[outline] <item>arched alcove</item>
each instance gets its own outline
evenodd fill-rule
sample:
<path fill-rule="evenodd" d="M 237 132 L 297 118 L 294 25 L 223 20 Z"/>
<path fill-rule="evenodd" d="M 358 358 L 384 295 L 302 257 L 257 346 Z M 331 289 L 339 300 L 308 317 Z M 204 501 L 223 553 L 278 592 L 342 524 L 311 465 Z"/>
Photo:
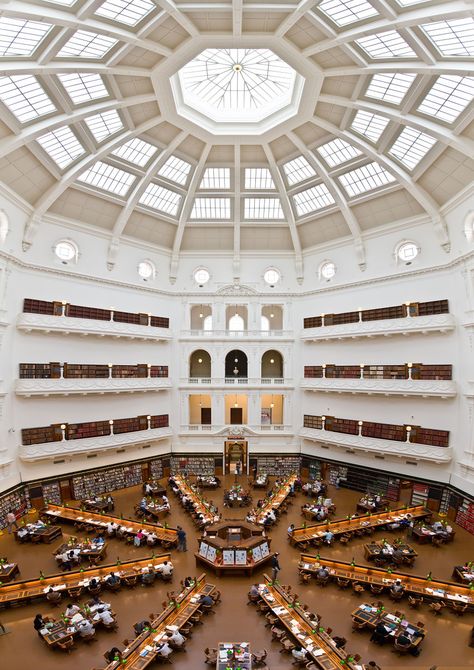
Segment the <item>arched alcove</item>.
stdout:
<path fill-rule="evenodd" d="M 199 349 L 193 352 L 190 357 L 189 364 L 189 378 L 211 378 L 212 369 L 211 356 L 207 351 Z"/>

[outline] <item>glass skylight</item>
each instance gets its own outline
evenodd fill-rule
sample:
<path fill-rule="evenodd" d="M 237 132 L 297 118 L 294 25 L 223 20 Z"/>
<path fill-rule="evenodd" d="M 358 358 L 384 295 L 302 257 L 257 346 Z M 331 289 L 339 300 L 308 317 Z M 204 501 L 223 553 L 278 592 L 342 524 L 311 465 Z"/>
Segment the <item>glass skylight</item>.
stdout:
<path fill-rule="evenodd" d="M 368 55 L 371 59 L 389 59 L 395 57 L 403 58 L 416 57 L 416 54 L 406 41 L 404 40 L 398 32 L 394 30 L 390 30 L 382 33 L 374 34 L 363 37 L 355 41 Z"/>
<path fill-rule="evenodd" d="M 192 166 L 187 162 L 175 156 L 170 156 L 158 172 L 159 175 L 181 185 L 185 185 Z"/>
<path fill-rule="evenodd" d="M 245 168 L 245 189 L 250 190 L 275 190 L 275 185 L 270 170 L 267 168 Z"/>
<path fill-rule="evenodd" d="M 346 162 L 351 159 L 361 155 L 362 152 L 344 140 L 337 138 L 316 148 L 318 152 L 323 158 L 330 167 L 334 167 Z"/>
<path fill-rule="evenodd" d="M 302 155 L 282 165 L 289 185 L 294 185 L 312 177 L 316 176 L 316 173 L 307 160 Z"/>
<path fill-rule="evenodd" d="M 323 0 L 319 3 L 318 8 L 340 27 L 360 20 L 378 15 L 377 11 L 370 3 L 365 0 Z"/>
<path fill-rule="evenodd" d="M 230 198 L 221 198 L 197 197 L 194 201 L 190 217 L 192 219 L 196 219 L 203 220 L 208 219 L 221 220 L 230 218 L 231 210 L 231 203 Z"/>
<path fill-rule="evenodd" d="M 123 159 L 132 164 L 137 165 L 140 167 L 144 167 L 153 155 L 158 151 L 157 147 L 139 138 L 133 138 L 120 146 L 112 152 L 112 154 Z"/>
<path fill-rule="evenodd" d="M 81 30 L 77 30 L 68 41 L 61 49 L 57 55 L 59 57 L 75 57 L 91 59 L 101 59 L 118 41 L 105 35 L 101 35 Z"/>
<path fill-rule="evenodd" d="M 86 183 L 111 193 L 122 196 L 126 195 L 130 188 L 136 177 L 129 173 L 105 163 L 98 161 L 78 177 L 78 181 Z"/>
<path fill-rule="evenodd" d="M 464 77 L 453 75 L 441 75 L 436 81 L 418 108 L 419 111 L 450 123 L 454 121 L 474 98 L 474 77 Z"/>
<path fill-rule="evenodd" d="M 133 27 L 157 6 L 148 0 L 107 0 L 96 10 L 96 14 Z"/>
<path fill-rule="evenodd" d="M 413 73 L 378 73 L 373 76 L 364 96 L 395 104 L 400 104 L 414 80 L 416 75 Z"/>
<path fill-rule="evenodd" d="M 70 7 L 75 4 L 78 0 L 43 0 L 43 2 L 51 3 Z"/>
<path fill-rule="evenodd" d="M 11 56 L 31 56 L 35 50 L 52 27 L 51 24 L 1 16 L 0 19 L 0 57 Z"/>
<path fill-rule="evenodd" d="M 284 214 L 281 205 L 280 198 L 270 197 L 268 198 L 245 198 L 244 203 L 244 218 L 251 220 L 277 220 L 284 219 Z"/>
<path fill-rule="evenodd" d="M 93 73 L 67 73 L 65 74 L 59 74 L 58 76 L 63 86 L 74 104 L 78 104 L 95 99 L 107 97 L 109 94 L 100 75 Z"/>
<path fill-rule="evenodd" d="M 409 6 L 417 4 L 419 4 L 429 1 L 427 0 L 396 0 L 398 4 L 402 6 L 402 7 Z"/>
<path fill-rule="evenodd" d="M 212 168 L 206 168 L 200 185 L 200 189 L 230 189 L 230 168 L 226 167 L 214 167 Z"/>
<path fill-rule="evenodd" d="M 377 162 L 373 162 L 343 174 L 339 178 L 340 181 L 347 193 L 350 197 L 358 195 L 395 181 L 395 177 L 387 171 Z"/>
<path fill-rule="evenodd" d="M 296 71 L 269 49 L 206 49 L 181 68 L 178 73 L 183 102 L 190 108 L 196 110 L 217 122 L 257 122 L 285 106 L 290 104 L 296 80 Z"/>
<path fill-rule="evenodd" d="M 416 167 L 421 160 L 428 152 L 436 142 L 433 137 L 415 129 L 410 127 L 405 127 L 391 148 L 389 153 L 397 158 L 403 164 L 411 170 Z"/>
<path fill-rule="evenodd" d="M 298 217 L 318 210 L 333 204 L 335 202 L 333 197 L 325 184 L 320 184 L 315 186 L 294 195 L 293 197 Z"/>
<path fill-rule="evenodd" d="M 140 203 L 149 207 L 165 213 L 171 216 L 176 216 L 181 202 L 181 195 L 168 189 L 153 183 L 150 183 L 142 195 L 139 201 Z"/>
<path fill-rule="evenodd" d="M 5 104 L 21 123 L 25 123 L 56 110 L 56 108 L 34 76 L 25 74 L 27 75 L 16 75 L 9 77 L 0 77 L 0 100 Z"/>
<path fill-rule="evenodd" d="M 425 32 L 442 56 L 451 56 L 470 57 L 474 56 L 474 19 L 470 16 L 465 18 L 429 23 L 421 25 L 422 30 Z"/>
<path fill-rule="evenodd" d="M 356 114 L 351 125 L 352 128 L 369 139 L 373 142 L 377 142 L 389 122 L 388 118 L 361 110 L 359 110 Z"/>
<path fill-rule="evenodd" d="M 100 142 L 109 136 L 122 129 L 123 125 L 120 116 L 116 110 L 109 110 L 109 111 L 97 114 L 86 118 L 85 121 L 90 130 L 97 142 Z"/>
<path fill-rule="evenodd" d="M 45 151 L 62 170 L 79 157 L 85 153 L 85 149 L 79 142 L 74 134 L 68 126 L 62 126 L 37 138 L 37 141 Z"/>

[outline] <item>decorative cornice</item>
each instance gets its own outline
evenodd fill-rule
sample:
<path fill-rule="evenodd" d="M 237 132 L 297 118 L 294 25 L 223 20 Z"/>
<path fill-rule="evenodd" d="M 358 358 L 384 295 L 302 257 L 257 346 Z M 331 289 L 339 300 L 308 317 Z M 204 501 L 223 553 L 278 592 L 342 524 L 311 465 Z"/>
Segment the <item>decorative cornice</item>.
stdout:
<path fill-rule="evenodd" d="M 418 460 L 429 461 L 437 464 L 451 462 L 453 454 L 451 448 L 434 447 L 434 446 L 379 439 L 356 435 L 349 435 L 314 429 L 302 428 L 298 434 L 302 437 L 323 444 L 369 453 L 376 453 L 382 455 L 396 456 L 400 458 L 408 458 L 412 460 Z"/>
<path fill-rule="evenodd" d="M 455 328 L 455 320 L 453 314 L 438 314 L 429 316 L 409 317 L 372 321 L 368 321 L 304 329 L 301 333 L 301 339 L 307 341 L 316 341 L 336 339 L 348 339 L 379 336 L 406 335 L 416 333 L 447 332 Z"/>
<path fill-rule="evenodd" d="M 158 428 L 153 429 L 100 437 L 72 440 L 31 445 L 20 445 L 17 450 L 22 461 L 34 461 L 57 458 L 59 456 L 68 456 L 80 454 L 99 453 L 120 448 L 132 448 L 142 444 L 166 439 L 172 436 L 171 428 Z"/>
<path fill-rule="evenodd" d="M 295 340 L 293 331 L 287 330 L 276 330 L 272 331 L 250 330 L 239 331 L 219 330 L 204 331 L 202 330 L 182 330 L 179 334 L 179 340 L 184 341 L 194 341 L 198 340 L 204 342 L 227 341 L 247 342 L 252 341 L 263 343 L 274 340 L 281 342 L 292 342 Z"/>
<path fill-rule="evenodd" d="M 112 321 L 102 321 L 90 319 L 82 319 L 69 317 L 22 313 L 17 320 L 17 329 L 27 332 L 35 331 L 52 332 L 59 332 L 69 334 L 79 334 L 85 336 L 109 337 L 159 341 L 172 339 L 172 334 L 166 329 L 152 327 Z"/>
<path fill-rule="evenodd" d="M 88 394 L 129 393 L 166 390 L 171 388 L 171 382 L 169 378 L 111 378 L 95 379 L 91 378 L 83 379 L 62 379 L 16 379 L 15 390 L 16 395 L 27 396 L 71 395 L 78 394 L 83 395 Z"/>
<path fill-rule="evenodd" d="M 414 396 L 427 397 L 432 396 L 446 398 L 455 396 L 457 392 L 455 381 L 443 380 L 364 379 L 324 378 L 305 378 L 300 381 L 300 388 L 310 391 L 359 394 L 372 394 Z"/>

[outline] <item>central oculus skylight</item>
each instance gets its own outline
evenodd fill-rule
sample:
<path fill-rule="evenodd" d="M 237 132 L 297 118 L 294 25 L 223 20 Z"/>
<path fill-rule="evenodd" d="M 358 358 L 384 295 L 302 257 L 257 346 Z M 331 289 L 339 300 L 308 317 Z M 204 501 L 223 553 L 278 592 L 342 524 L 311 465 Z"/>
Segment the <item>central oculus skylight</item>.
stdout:
<path fill-rule="evenodd" d="M 207 120 L 211 122 L 208 126 L 215 132 L 252 132 L 252 128 L 262 131 L 262 122 L 267 121 L 267 127 L 271 127 L 295 114 L 300 100 L 304 79 L 289 65 L 269 49 L 240 49 L 206 49 L 182 67 L 172 79 L 173 92 L 178 112 L 200 123 Z"/>

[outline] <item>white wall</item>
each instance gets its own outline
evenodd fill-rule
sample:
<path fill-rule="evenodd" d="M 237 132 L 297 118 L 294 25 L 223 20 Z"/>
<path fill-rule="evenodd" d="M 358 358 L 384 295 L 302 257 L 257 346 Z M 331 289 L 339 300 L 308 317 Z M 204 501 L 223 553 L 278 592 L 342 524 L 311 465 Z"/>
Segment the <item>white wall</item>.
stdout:
<path fill-rule="evenodd" d="M 285 391 L 285 423 L 293 424 L 295 436 L 301 426 L 304 412 L 393 423 L 408 423 L 449 430 L 456 457 L 451 465 L 409 465 L 395 458 L 379 462 L 373 456 L 323 450 L 317 445 L 272 435 L 250 438 L 250 452 L 275 453 L 302 451 L 325 457 L 452 483 L 468 491 L 473 485 L 473 471 L 461 465 L 474 462 L 473 416 L 474 360 L 470 338 L 474 330 L 462 326 L 467 321 L 474 324 L 473 248 L 464 238 L 464 217 L 474 205 L 472 196 L 445 209 L 452 242 L 449 254 L 440 247 L 430 223 L 415 220 L 410 228 L 394 227 L 366 236 L 367 269 L 361 273 L 349 242 L 330 245 L 305 253 L 305 279 L 298 286 L 292 254 L 241 254 L 241 284 L 251 289 L 222 296 L 222 288 L 232 283 L 232 257 L 225 254 L 182 254 L 176 284 L 168 281 L 169 254 L 137 243 L 122 242 L 114 269 L 106 270 L 108 236 L 57 219 L 44 222 L 31 248 L 26 252 L 20 247 L 26 211 L 0 196 L 0 205 L 10 217 L 11 230 L 0 252 L 0 321 L 5 322 L 0 357 L 3 400 L 0 434 L 0 490 L 20 481 L 124 460 L 124 454 L 105 455 L 89 460 L 82 455 L 55 467 L 49 461 L 27 464 L 16 458 L 21 428 L 59 422 L 75 422 L 169 412 L 174 440 L 153 445 L 150 450 L 135 449 L 125 455 L 130 460 L 173 450 L 183 452 L 222 451 L 224 437 L 178 436 L 187 394 L 178 388 L 180 377 L 187 377 L 189 353 L 204 347 L 213 356 L 213 376 L 221 376 L 226 351 L 237 347 L 247 353 L 256 377 L 260 376 L 260 356 L 269 347 L 281 351 L 285 358 L 285 377 L 292 376 L 297 389 Z M 50 361 L 86 363 L 148 363 L 169 365 L 173 388 L 168 392 L 119 395 L 22 398 L 12 393 L 19 363 Z M 338 395 L 306 392 L 297 387 L 305 365 L 325 363 L 343 364 L 419 362 L 423 363 L 452 363 L 459 394 L 452 399 Z M 25 297 L 151 313 L 170 317 L 173 341 L 162 343 L 23 333 L 14 327 Z M 341 342 L 305 343 L 299 339 L 304 317 L 327 313 L 448 297 L 457 324 L 454 333 L 349 340 Z M 190 304 L 213 304 L 213 316 L 225 314 L 226 305 L 248 304 L 249 328 L 259 323 L 262 305 L 279 304 L 284 309 L 283 328 L 293 330 L 296 339 L 290 343 L 215 344 L 201 340 L 195 343 L 177 341 L 180 332 L 190 328 Z M 81 249 L 78 264 L 72 267 L 60 265 L 52 251 L 55 241 L 71 237 Z M 403 238 L 413 240 L 421 246 L 421 254 L 411 266 L 397 265 L 392 251 Z M 137 276 L 136 267 L 141 259 L 150 258 L 158 268 L 156 280 L 145 283 Z M 320 282 L 317 268 L 326 258 L 336 262 L 337 276 L 330 282 Z M 191 272 L 203 264 L 211 270 L 211 281 L 202 290 L 195 286 Z M 282 271 L 282 283 L 270 290 L 263 282 L 263 271 L 273 265 Z"/>

